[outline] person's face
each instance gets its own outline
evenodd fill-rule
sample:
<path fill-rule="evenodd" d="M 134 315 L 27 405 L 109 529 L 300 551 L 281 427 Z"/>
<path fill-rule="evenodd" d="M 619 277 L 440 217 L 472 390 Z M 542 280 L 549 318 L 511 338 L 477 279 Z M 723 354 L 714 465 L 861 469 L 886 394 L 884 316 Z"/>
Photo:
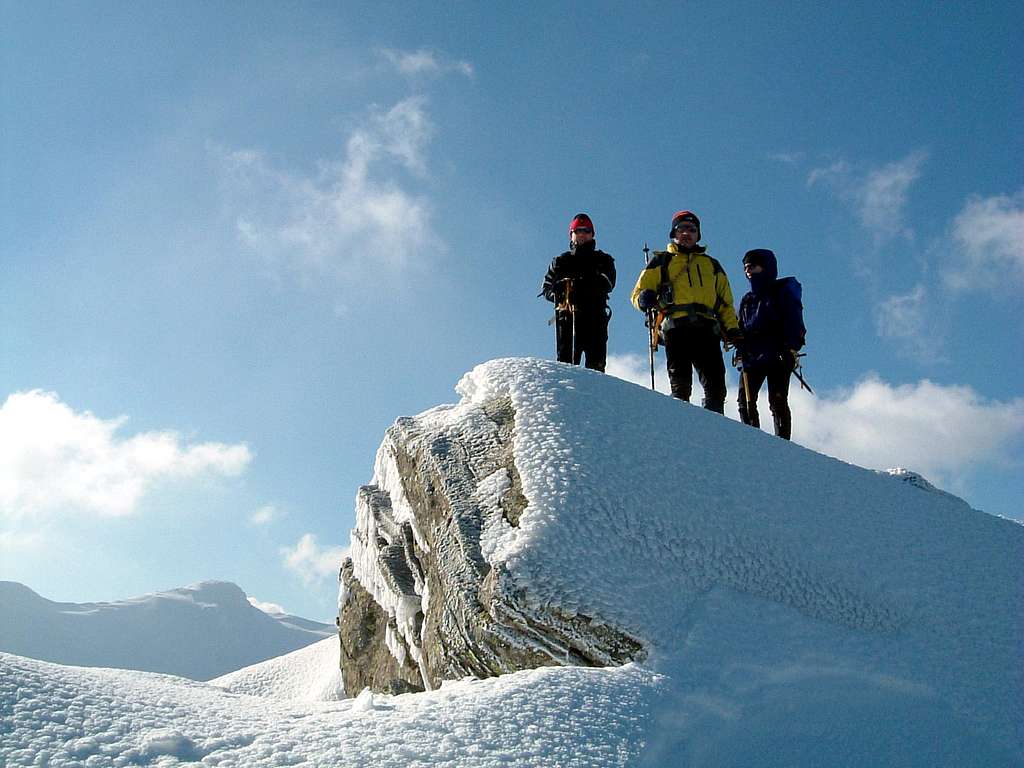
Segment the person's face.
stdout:
<path fill-rule="evenodd" d="M 588 227 L 578 227 L 572 231 L 571 238 L 572 244 L 577 245 L 586 243 L 594 239 L 594 234 L 592 229 Z"/>
<path fill-rule="evenodd" d="M 762 273 L 764 268 L 758 264 L 744 263 L 744 272 L 748 280 L 752 275 Z"/>
<path fill-rule="evenodd" d="M 682 221 L 673 230 L 675 242 L 684 247 L 691 247 L 697 244 L 698 236 L 698 228 L 694 223 L 687 221 Z"/>

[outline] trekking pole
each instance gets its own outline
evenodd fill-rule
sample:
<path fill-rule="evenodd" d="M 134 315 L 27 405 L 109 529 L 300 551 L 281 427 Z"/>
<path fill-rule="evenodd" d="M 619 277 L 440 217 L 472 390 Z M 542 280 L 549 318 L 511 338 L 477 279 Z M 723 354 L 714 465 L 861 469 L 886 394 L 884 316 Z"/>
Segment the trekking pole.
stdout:
<path fill-rule="evenodd" d="M 746 370 L 741 367 L 740 372 L 741 380 L 744 392 L 744 396 L 747 406 L 748 420 L 756 407 L 756 400 L 751 395 L 751 390 L 749 381 L 749 377 Z"/>
<path fill-rule="evenodd" d="M 748 374 L 743 365 L 741 352 L 737 347 L 732 359 L 732 366 L 738 369 L 740 378 L 740 384 L 742 388 L 743 396 L 743 401 L 746 405 L 747 419 L 749 420 L 753 412 L 752 405 L 756 410 L 756 398 L 752 397 Z M 750 423 L 748 421 L 743 423 Z"/>
<path fill-rule="evenodd" d="M 576 322 L 573 292 L 573 280 L 570 278 L 564 278 L 557 283 L 560 284 L 564 283 L 564 292 L 561 301 L 555 304 L 554 316 L 549 322 L 549 324 L 557 324 L 558 311 L 569 312 L 571 320 L 571 328 L 570 361 L 574 364 L 579 364 L 575 357 L 576 351 Z"/>
<path fill-rule="evenodd" d="M 655 359 L 658 343 L 658 333 L 655 312 L 652 308 L 646 311 L 646 324 L 649 330 L 649 357 L 651 384 L 652 390 L 655 390 Z M 643 251 L 645 255 L 645 266 L 650 264 L 650 260 L 648 244 L 644 241 Z"/>
<path fill-rule="evenodd" d="M 802 367 L 798 358 L 806 356 L 806 353 L 797 353 L 794 363 L 793 373 L 798 380 L 802 388 L 807 390 L 810 394 L 814 395 L 813 391 L 800 372 Z"/>
<path fill-rule="evenodd" d="M 572 341 L 572 361 L 574 365 L 578 365 L 581 361 L 577 357 L 576 330 L 576 319 L 574 301 L 572 294 L 573 286 L 573 280 L 568 280 L 566 292 L 567 296 L 566 300 L 568 305 L 571 319 Z"/>

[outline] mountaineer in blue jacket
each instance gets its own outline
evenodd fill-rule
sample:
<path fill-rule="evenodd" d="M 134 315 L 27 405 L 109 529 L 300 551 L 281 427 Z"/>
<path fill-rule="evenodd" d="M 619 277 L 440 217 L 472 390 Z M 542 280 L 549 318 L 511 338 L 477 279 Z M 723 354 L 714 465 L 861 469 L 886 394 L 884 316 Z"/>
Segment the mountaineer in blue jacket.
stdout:
<path fill-rule="evenodd" d="M 766 248 L 747 251 L 743 259 L 744 271 L 752 289 L 742 297 L 738 317 L 743 339 L 739 349 L 741 364 L 741 382 L 738 401 L 740 418 L 744 424 L 760 427 L 756 398 L 762 385 L 767 380 L 769 405 L 773 416 L 775 435 L 788 440 L 791 436 L 791 414 L 788 402 L 790 375 L 796 368 L 798 351 L 804 344 L 806 332 L 802 315 L 802 287 L 794 277 L 777 278 L 778 270 L 775 254 Z"/>

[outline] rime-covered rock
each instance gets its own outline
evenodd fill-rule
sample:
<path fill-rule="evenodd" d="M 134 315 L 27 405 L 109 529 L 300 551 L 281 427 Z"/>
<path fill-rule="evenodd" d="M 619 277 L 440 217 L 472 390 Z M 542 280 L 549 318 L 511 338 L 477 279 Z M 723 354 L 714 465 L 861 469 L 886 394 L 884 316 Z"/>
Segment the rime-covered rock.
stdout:
<path fill-rule="evenodd" d="M 539 665 L 624 665 L 653 671 L 671 691 L 659 704 L 650 764 L 675 764 L 678 742 L 704 743 L 705 754 L 734 753 L 732 764 L 757 764 L 767 743 L 780 755 L 802 743 L 788 764 L 820 763 L 820 736 L 831 732 L 836 751 L 860 743 L 848 764 L 959 764 L 998 765 L 1024 754 L 1024 682 L 1019 625 L 1024 525 L 978 511 L 906 469 L 883 474 L 843 462 L 613 377 L 548 361 L 509 358 L 480 365 L 458 383 L 459 403 L 400 420 L 388 430 L 376 459 L 372 482 L 358 492 L 350 561 L 343 567 L 340 612 L 343 677 L 347 694 L 413 691 L 467 676 L 488 677 Z M 792 738 L 805 726 L 817 736 L 806 743 Z"/>
<path fill-rule="evenodd" d="M 497 395 L 482 401 L 435 409 L 415 418 L 402 418 L 389 429 L 377 455 L 374 484 L 362 487 L 357 494 L 357 524 L 351 536 L 351 558 L 343 564 L 339 621 L 345 689 L 355 693 L 365 686 L 392 693 L 433 688 L 444 680 L 489 676 L 541 666 L 566 664 L 596 666 L 620 664 L 643 655 L 640 640 L 594 616 L 586 616 L 556 605 L 536 603 L 503 563 L 490 560 L 488 532 L 501 528 L 514 531 L 527 505 L 513 456 L 515 411 L 508 395 Z"/>

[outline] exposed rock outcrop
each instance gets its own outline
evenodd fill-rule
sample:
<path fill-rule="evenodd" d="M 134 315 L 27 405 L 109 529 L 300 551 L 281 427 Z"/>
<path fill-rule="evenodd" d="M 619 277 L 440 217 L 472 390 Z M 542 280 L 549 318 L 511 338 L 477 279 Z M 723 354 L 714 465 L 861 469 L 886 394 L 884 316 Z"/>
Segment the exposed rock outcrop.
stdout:
<path fill-rule="evenodd" d="M 644 652 L 640 640 L 594 616 L 585 616 L 553 605 L 538 603 L 502 562 L 489 559 L 490 531 L 516 529 L 527 504 L 513 457 L 514 409 L 509 397 L 495 397 L 481 402 L 436 408 L 415 418 L 402 418 L 389 429 L 376 457 L 374 484 L 360 488 L 356 503 L 357 522 L 351 538 L 351 558 L 342 565 L 339 623 L 345 689 L 353 696 L 364 687 L 391 693 L 435 688 L 444 680 L 489 676 L 546 665 L 615 665 L 639 658 Z"/>
<path fill-rule="evenodd" d="M 947 734 L 974 733 L 981 745 L 1022 754 L 1019 608 L 1024 529 L 1018 522 L 983 514 L 907 471 L 877 474 L 612 377 L 549 361 L 515 358 L 485 362 L 459 380 L 460 402 L 399 421 L 388 431 L 377 455 L 372 483 L 358 492 L 350 561 L 342 569 L 340 628 L 346 693 L 416 691 L 469 675 L 484 677 L 541 665 L 616 665 L 634 659 L 671 689 L 672 712 L 656 728 L 714 734 L 714 748 L 747 738 L 756 755 L 771 738 L 783 745 L 791 722 L 854 723 L 842 743 L 855 743 L 864 727 L 903 739 L 907 726 L 929 722 L 907 754 L 920 755 Z M 559 669 L 545 674 L 604 678 L 622 671 Z M 973 742 L 945 743 L 936 754 L 974 754 Z M 873 753 L 854 763 L 893 763 Z"/>

